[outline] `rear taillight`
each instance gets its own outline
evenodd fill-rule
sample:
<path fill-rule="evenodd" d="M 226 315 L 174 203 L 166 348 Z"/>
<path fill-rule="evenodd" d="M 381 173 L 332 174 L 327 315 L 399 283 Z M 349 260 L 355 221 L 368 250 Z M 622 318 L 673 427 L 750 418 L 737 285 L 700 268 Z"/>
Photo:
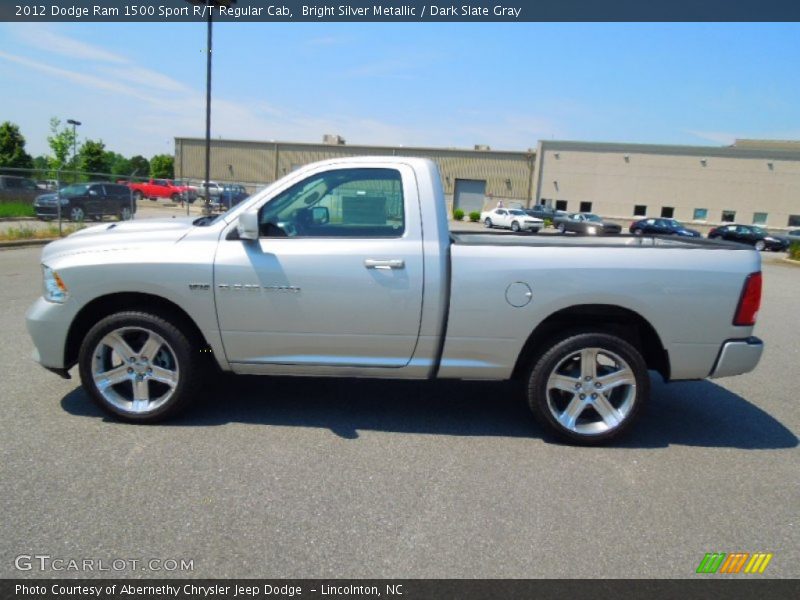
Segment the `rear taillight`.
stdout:
<path fill-rule="evenodd" d="M 734 318 L 733 324 L 736 326 L 751 326 L 755 325 L 757 314 L 760 308 L 762 291 L 762 275 L 760 271 L 749 275 L 745 281 L 737 309 Z"/>

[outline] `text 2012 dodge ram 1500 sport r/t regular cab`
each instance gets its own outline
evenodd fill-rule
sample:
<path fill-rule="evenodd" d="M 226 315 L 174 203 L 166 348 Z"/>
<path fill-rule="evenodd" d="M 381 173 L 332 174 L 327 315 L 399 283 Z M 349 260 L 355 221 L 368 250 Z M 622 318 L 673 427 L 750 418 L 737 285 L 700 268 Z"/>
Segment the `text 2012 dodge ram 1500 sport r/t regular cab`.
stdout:
<path fill-rule="evenodd" d="M 729 376 L 752 371 L 761 356 L 762 342 L 751 335 L 761 295 L 760 257 L 752 248 L 705 240 L 621 236 L 610 238 L 519 237 L 488 233 L 450 234 L 439 172 L 433 162 L 424 159 L 371 157 L 325 161 L 298 169 L 228 212 L 213 218 L 138 221 L 92 227 L 46 246 L 42 254 L 44 293 L 27 312 L 27 326 L 36 346 L 35 360 L 63 376 L 76 363 L 85 389 L 101 407 L 128 421 L 150 422 L 175 414 L 196 396 L 213 365 L 224 371 L 246 374 L 330 376 L 419 379 L 445 378 L 524 381 L 529 405 L 539 420 L 570 441 L 589 444 L 609 440 L 627 430 L 649 397 L 649 368 L 671 381 Z"/>

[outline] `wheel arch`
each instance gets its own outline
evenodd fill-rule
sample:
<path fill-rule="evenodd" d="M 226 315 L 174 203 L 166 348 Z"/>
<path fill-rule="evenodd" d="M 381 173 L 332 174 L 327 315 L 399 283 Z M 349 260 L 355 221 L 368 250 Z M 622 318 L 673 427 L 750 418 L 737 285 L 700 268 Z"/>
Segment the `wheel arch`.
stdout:
<path fill-rule="evenodd" d="M 531 333 L 518 356 L 512 375 L 514 379 L 522 377 L 532 362 L 539 355 L 547 350 L 550 341 L 568 332 L 573 333 L 582 330 L 589 330 L 615 334 L 629 342 L 641 352 L 648 368 L 656 371 L 667 381 L 670 377 L 670 366 L 668 354 L 657 332 L 647 320 L 635 311 L 615 305 L 599 304 L 583 304 L 560 309 L 543 320 Z"/>
<path fill-rule="evenodd" d="M 156 314 L 168 319 L 183 331 L 200 347 L 205 348 L 209 346 L 199 327 L 186 311 L 172 301 L 153 294 L 137 292 L 119 292 L 98 297 L 88 303 L 77 313 L 70 326 L 66 339 L 64 361 L 65 368 L 69 369 L 77 363 L 80 346 L 87 333 L 94 325 L 105 317 L 120 311 L 135 310 Z"/>

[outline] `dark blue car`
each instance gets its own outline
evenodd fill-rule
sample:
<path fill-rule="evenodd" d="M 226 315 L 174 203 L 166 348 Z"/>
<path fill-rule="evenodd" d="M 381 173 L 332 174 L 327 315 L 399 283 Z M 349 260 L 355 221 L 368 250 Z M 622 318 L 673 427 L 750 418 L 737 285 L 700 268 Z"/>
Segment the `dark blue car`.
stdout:
<path fill-rule="evenodd" d="M 685 227 L 680 223 L 674 219 L 668 218 L 646 218 L 630 223 L 629 232 L 635 235 L 649 234 L 670 235 L 676 235 L 688 237 L 701 237 L 700 232 Z"/>

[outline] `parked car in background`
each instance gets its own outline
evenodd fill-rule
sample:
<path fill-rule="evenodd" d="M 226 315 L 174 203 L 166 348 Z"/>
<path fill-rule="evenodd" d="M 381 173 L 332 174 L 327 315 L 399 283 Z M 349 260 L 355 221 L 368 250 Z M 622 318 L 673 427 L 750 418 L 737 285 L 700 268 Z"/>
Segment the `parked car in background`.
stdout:
<path fill-rule="evenodd" d="M 208 192 L 209 200 L 213 202 L 218 200 L 223 191 L 223 185 L 214 181 L 208 181 Z M 205 198 L 206 194 L 206 182 L 201 182 L 197 187 L 197 191 L 198 197 Z"/>
<path fill-rule="evenodd" d="M 773 234 L 771 236 L 786 242 L 790 246 L 794 243 L 800 243 L 800 229 L 796 230 L 791 230 L 785 234 Z"/>
<path fill-rule="evenodd" d="M 563 211 L 557 211 L 556 209 L 543 205 L 537 205 L 523 210 L 529 216 L 543 220 L 548 219 L 552 222 L 559 216 L 564 215 Z"/>
<path fill-rule="evenodd" d="M 42 194 L 34 202 L 34 208 L 37 218 L 44 220 L 49 220 L 57 218 L 59 214 L 59 203 L 61 218 L 73 221 L 82 221 L 88 218 L 100 220 L 105 216 L 111 216 L 116 217 L 120 220 L 130 220 L 136 211 L 136 201 L 126 185 L 104 182 L 91 182 L 66 186 L 56 193 Z"/>
<path fill-rule="evenodd" d="M 127 185 L 132 191 L 137 201 L 146 198 L 153 200 L 160 198 L 168 198 L 175 202 L 183 200 L 187 200 L 191 202 L 196 198 L 196 194 L 193 189 L 187 186 L 181 186 L 175 185 L 170 179 L 151 179 L 145 183 L 133 182 Z"/>
<path fill-rule="evenodd" d="M 250 196 L 245 187 L 239 184 L 224 184 L 217 201 L 219 208 L 226 210 L 231 208 Z"/>
<path fill-rule="evenodd" d="M 539 231 L 544 225 L 544 220 L 528 216 L 523 210 L 519 209 L 496 208 L 491 210 L 482 212 L 480 219 L 487 228 L 497 227 L 510 229 L 515 232 L 524 231 L 535 233 Z"/>
<path fill-rule="evenodd" d="M 40 180 L 36 182 L 38 189 L 43 190 L 54 191 L 58 189 L 58 181 L 53 179 L 48 179 L 46 180 Z"/>
<path fill-rule="evenodd" d="M 0 175 L 0 201 L 5 202 L 18 202 L 31 203 L 41 191 L 33 180 L 28 178 L 10 175 Z"/>
<path fill-rule="evenodd" d="M 756 250 L 786 251 L 789 245 L 789 242 L 772 235 L 762 228 L 754 225 L 745 225 L 734 224 L 717 227 L 709 231 L 708 236 L 709 239 L 718 239 L 752 245 Z"/>
<path fill-rule="evenodd" d="M 688 237 L 701 237 L 700 232 L 692 229 L 688 229 L 676 220 L 668 218 L 646 218 L 632 222 L 628 230 L 635 235 L 649 234 L 668 235 L 678 235 Z"/>
<path fill-rule="evenodd" d="M 600 217 L 591 213 L 574 213 L 567 215 L 559 216 L 554 220 L 554 224 L 562 234 L 571 232 L 582 235 L 600 235 L 619 234 L 621 231 L 621 226 L 617 224 L 606 222 Z"/>

